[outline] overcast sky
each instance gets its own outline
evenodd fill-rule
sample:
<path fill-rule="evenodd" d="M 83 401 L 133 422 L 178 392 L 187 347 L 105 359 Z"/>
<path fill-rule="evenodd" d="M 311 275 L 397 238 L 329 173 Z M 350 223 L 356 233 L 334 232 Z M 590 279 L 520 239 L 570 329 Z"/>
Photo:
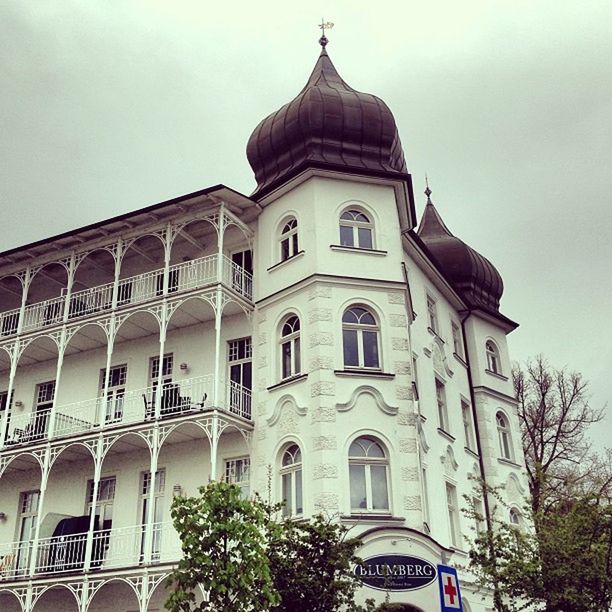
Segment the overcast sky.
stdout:
<path fill-rule="evenodd" d="M 317 59 L 320 17 L 335 22 L 327 49 L 342 77 L 355 89 L 380 95 L 394 112 L 415 186 L 419 215 L 423 208 L 424 174 L 429 174 L 435 204 L 452 232 L 492 260 L 501 272 L 506 288 L 501 311 L 522 325 L 509 339 L 512 356 L 520 361 L 541 351 L 556 365 L 579 370 L 591 381 L 594 405 L 612 404 L 612 169 L 612 2 L 606 0 L 449 0 L 407 1 L 213 2 L 177 0 L 0 0 L 0 198 L 3 222 L 0 251 L 218 183 L 249 194 L 256 186 L 245 156 L 246 141 L 257 122 L 299 93 Z M 593 433 L 599 446 L 611 443 L 612 405 L 605 425 Z"/>

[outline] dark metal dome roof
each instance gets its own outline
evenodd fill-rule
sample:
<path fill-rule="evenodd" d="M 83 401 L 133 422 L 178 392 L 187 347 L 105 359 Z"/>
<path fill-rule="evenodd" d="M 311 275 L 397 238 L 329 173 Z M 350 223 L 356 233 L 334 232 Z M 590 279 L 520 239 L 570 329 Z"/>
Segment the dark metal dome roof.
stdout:
<path fill-rule="evenodd" d="M 253 196 L 260 198 L 308 167 L 355 171 L 375 175 L 401 174 L 408 175 L 400 140 L 392 113 L 381 99 L 371 94 L 358 92 L 346 84 L 337 72 L 327 53 L 323 48 L 308 82 L 294 99 L 266 118 L 254 129 L 247 146 L 247 156 L 258 184 Z"/>
<path fill-rule="evenodd" d="M 445 225 L 429 197 L 417 233 L 434 257 L 445 275 L 454 287 L 464 298 L 470 307 L 479 307 L 496 314 L 499 312 L 500 299 L 503 293 L 503 282 L 499 273 L 490 261 L 452 234 Z"/>

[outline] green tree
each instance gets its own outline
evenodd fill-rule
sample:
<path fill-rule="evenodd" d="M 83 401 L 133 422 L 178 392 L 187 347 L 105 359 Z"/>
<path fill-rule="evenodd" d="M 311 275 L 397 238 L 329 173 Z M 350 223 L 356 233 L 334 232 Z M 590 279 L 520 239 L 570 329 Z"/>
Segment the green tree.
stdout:
<path fill-rule="evenodd" d="M 243 498 L 237 486 L 217 481 L 199 489 L 200 495 L 196 497 L 177 497 L 173 502 L 171 513 L 175 527 L 181 538 L 183 557 L 167 582 L 173 589 L 165 607 L 172 612 L 244 612 L 268 610 L 280 600 L 275 590 L 266 550 L 269 518 L 268 505 L 258 500 L 251 501 Z M 197 606 L 194 592 L 201 587 L 208 595 L 207 600 Z"/>

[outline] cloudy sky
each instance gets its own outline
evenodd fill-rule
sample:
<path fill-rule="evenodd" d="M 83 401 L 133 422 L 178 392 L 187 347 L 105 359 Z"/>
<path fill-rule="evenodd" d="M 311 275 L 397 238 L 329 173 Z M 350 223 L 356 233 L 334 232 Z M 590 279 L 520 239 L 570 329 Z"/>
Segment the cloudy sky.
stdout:
<path fill-rule="evenodd" d="M 591 381 L 594 404 L 612 403 L 612 239 L 612 48 L 612 2 L 606 0 L 430 0 L 426 2 L 349 0 L 297 2 L 210 2 L 185 0 L 0 0 L 0 200 L 3 216 L 0 251 L 221 182 L 248 195 L 255 184 L 244 153 L 251 130 L 265 116 L 296 95 L 305 82 L 319 53 L 317 25 L 323 16 L 334 23 L 328 50 L 339 72 L 352 87 L 381 96 L 395 113 L 410 171 L 414 175 L 419 213 L 423 206 L 424 175 L 428 172 L 435 202 L 450 229 L 494 262 L 505 279 L 504 313 L 522 324 L 509 338 L 513 357 L 520 360 L 542 352 L 556 365 L 578 369 Z M 593 433 L 599 446 L 611 442 L 612 405 L 605 425 Z"/>

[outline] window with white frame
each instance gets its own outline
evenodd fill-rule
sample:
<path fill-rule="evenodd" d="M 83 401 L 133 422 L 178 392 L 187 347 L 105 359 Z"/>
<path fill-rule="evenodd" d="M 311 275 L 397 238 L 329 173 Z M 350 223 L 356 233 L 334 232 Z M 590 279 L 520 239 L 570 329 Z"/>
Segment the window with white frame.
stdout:
<path fill-rule="evenodd" d="M 471 450 L 475 450 L 474 430 L 471 407 L 467 402 L 461 400 L 461 407 L 464 431 L 465 441 L 465 446 Z"/>
<path fill-rule="evenodd" d="M 281 379 L 287 379 L 300 373 L 301 369 L 301 364 L 300 325 L 300 320 L 294 313 L 286 317 L 281 325 L 280 334 Z"/>
<path fill-rule="evenodd" d="M 476 531 L 479 535 L 484 532 L 486 528 L 486 524 L 485 519 L 483 502 L 482 498 L 478 497 L 472 497 L 472 506 L 474 513 L 474 518 Z"/>
<path fill-rule="evenodd" d="M 459 547 L 460 543 L 460 535 L 459 512 L 457 497 L 457 491 L 456 486 L 447 482 L 446 487 L 447 509 L 448 513 L 449 529 L 450 541 L 454 547 Z"/>
<path fill-rule="evenodd" d="M 428 327 L 434 332 L 438 335 L 438 328 L 437 309 L 436 300 L 429 295 L 427 295 L 426 298 L 427 305 Z"/>
<path fill-rule="evenodd" d="M 453 353 L 460 357 L 463 357 L 463 349 L 462 342 L 461 331 L 458 325 L 453 321 L 451 321 L 451 326 L 453 346 Z"/>
<path fill-rule="evenodd" d="M 367 368 L 380 369 L 379 346 L 379 330 L 377 322 L 372 312 L 364 306 L 353 305 L 344 312 L 342 320 L 344 366 L 350 368 Z"/>
<path fill-rule="evenodd" d="M 373 230 L 373 225 L 369 217 L 358 209 L 350 209 L 343 212 L 340 217 L 339 230 L 340 228 L 340 244 L 343 246 L 365 249 L 374 249 Z"/>
<path fill-rule="evenodd" d="M 122 421 L 125 390 L 127 379 L 127 363 L 122 365 L 112 366 L 109 371 L 108 376 L 108 385 L 106 391 L 106 422 L 117 422 Z M 104 390 L 106 378 L 106 369 L 101 369 L 101 389 Z"/>
<path fill-rule="evenodd" d="M 164 506 L 166 475 L 165 469 L 161 468 L 155 474 L 153 491 L 151 491 L 152 480 L 150 471 L 141 472 L 140 493 L 141 525 L 147 525 L 151 496 L 153 496 L 152 515 L 152 546 L 151 551 L 152 559 L 158 560 L 160 556 L 162 536 L 162 526 Z M 141 536 L 141 557 L 144 558 L 145 551 L 146 535 L 143 529 Z"/>
<path fill-rule="evenodd" d="M 280 470 L 282 499 L 285 504 L 283 508 L 283 516 L 298 516 L 303 514 L 302 468 L 302 455 L 299 446 L 294 443 L 285 448 L 281 455 L 281 466 Z"/>
<path fill-rule="evenodd" d="M 107 477 L 101 478 L 98 485 L 97 499 L 94 504 L 94 480 L 89 480 L 87 484 L 87 514 L 89 515 L 94 512 L 99 529 L 110 529 L 112 525 L 113 510 L 116 486 L 116 476 Z"/>
<path fill-rule="evenodd" d="M 362 436 L 353 441 L 349 449 L 349 470 L 351 511 L 356 512 L 388 512 L 390 507 L 388 483 L 389 473 L 389 461 L 383 445 L 374 437 Z"/>
<path fill-rule="evenodd" d="M 509 521 L 510 525 L 514 527 L 519 528 L 521 527 L 521 515 L 518 509 L 514 508 L 510 508 L 509 513 Z"/>
<path fill-rule="evenodd" d="M 501 457 L 508 460 L 513 461 L 512 443 L 510 426 L 507 418 L 501 411 L 496 413 L 496 421 L 498 433 L 498 437 Z"/>
<path fill-rule="evenodd" d="M 235 484 L 240 488 L 242 496 L 245 499 L 249 497 L 250 489 L 250 457 L 239 457 L 237 458 L 229 459 L 225 461 L 225 481 L 230 484 Z"/>
<path fill-rule="evenodd" d="M 438 412 L 438 420 L 440 429 L 446 432 L 449 432 L 449 427 L 448 410 L 446 400 L 444 383 L 436 378 L 435 380 L 437 408 Z"/>
<path fill-rule="evenodd" d="M 501 363 L 499 355 L 499 351 L 496 344 L 492 340 L 488 340 L 485 345 L 486 352 L 487 368 L 490 371 L 497 374 L 501 374 Z"/>
<path fill-rule="evenodd" d="M 230 409 L 234 412 L 250 418 L 251 410 L 252 370 L 252 342 L 251 337 L 247 337 L 228 341 L 228 363 L 230 384 L 229 395 Z"/>
<path fill-rule="evenodd" d="M 280 235 L 280 261 L 284 261 L 294 256 L 299 252 L 298 233 L 298 225 L 297 221 L 293 216 L 284 222 Z"/>
<path fill-rule="evenodd" d="M 423 519 L 427 532 L 431 532 L 430 523 L 430 518 L 429 495 L 428 486 L 427 471 L 427 467 L 424 465 L 422 465 L 422 480 L 423 502 Z"/>

